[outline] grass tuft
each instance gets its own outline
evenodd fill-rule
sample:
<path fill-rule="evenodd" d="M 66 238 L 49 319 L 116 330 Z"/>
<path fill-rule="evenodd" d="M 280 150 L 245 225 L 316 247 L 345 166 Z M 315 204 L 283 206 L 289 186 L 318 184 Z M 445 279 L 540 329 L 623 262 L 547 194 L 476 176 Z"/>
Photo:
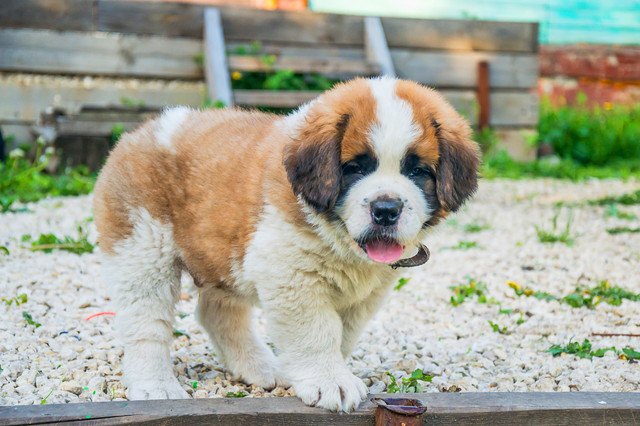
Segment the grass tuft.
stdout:
<path fill-rule="evenodd" d="M 433 376 L 425 374 L 421 369 L 416 369 L 408 376 L 401 378 L 399 382 L 388 370 L 386 373 L 389 378 L 389 383 L 387 386 L 387 393 L 418 393 L 422 391 L 422 386 L 419 382 L 432 382 Z"/>

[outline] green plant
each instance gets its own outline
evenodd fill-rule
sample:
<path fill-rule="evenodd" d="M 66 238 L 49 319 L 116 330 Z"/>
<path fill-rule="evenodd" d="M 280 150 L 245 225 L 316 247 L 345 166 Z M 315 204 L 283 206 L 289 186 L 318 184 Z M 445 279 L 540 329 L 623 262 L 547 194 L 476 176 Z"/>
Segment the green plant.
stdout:
<path fill-rule="evenodd" d="M 0 246 L 0 253 L 2 253 L 6 255 L 10 255 L 10 253 L 9 249 L 5 246 Z"/>
<path fill-rule="evenodd" d="M 394 286 L 393 290 L 398 291 L 402 289 L 411 279 L 412 278 L 401 277 L 398 281 L 398 283 Z"/>
<path fill-rule="evenodd" d="M 92 191 L 96 176 L 91 175 L 86 167 L 67 168 L 59 175 L 51 175 L 46 172 L 46 168 L 54 152 L 50 149 L 44 150 L 44 140 L 38 139 L 32 161 L 28 157 L 32 147 L 28 146 L 12 151 L 6 162 L 0 162 L 0 203 L 3 212 L 13 211 L 11 207 L 15 201 L 26 202 L 33 202 L 49 196 L 61 196 L 86 194 Z"/>
<path fill-rule="evenodd" d="M 609 196 L 587 201 L 589 205 L 608 205 L 612 204 L 631 205 L 635 205 L 640 204 L 640 190 L 638 190 L 633 192 L 615 196 Z"/>
<path fill-rule="evenodd" d="M 6 298 L 2 298 L 1 300 L 6 304 L 4 305 L 10 306 L 15 303 L 17 307 L 28 302 L 28 298 L 27 294 L 23 293 L 20 294 L 14 297 Z"/>
<path fill-rule="evenodd" d="M 190 335 L 184 331 L 183 330 L 175 329 L 174 327 L 173 332 L 173 336 L 176 337 L 185 336 L 190 339 Z"/>
<path fill-rule="evenodd" d="M 48 399 L 51 395 L 53 392 L 53 388 L 52 388 L 45 397 L 41 399 L 40 404 L 40 405 L 44 405 L 46 404 Z"/>
<path fill-rule="evenodd" d="M 390 372 L 385 372 L 389 378 L 389 383 L 387 386 L 387 393 L 418 393 L 422 391 L 422 387 L 420 382 L 432 382 L 433 376 L 425 374 L 421 369 L 416 369 L 408 376 L 401 378 L 400 383 L 397 380 Z"/>
<path fill-rule="evenodd" d="M 544 292 L 535 291 L 527 287 L 522 287 L 518 284 L 512 281 L 506 282 L 514 291 L 517 296 L 534 297 L 541 300 L 552 301 L 557 301 L 568 305 L 575 308 L 580 308 L 584 307 L 592 309 L 602 302 L 615 306 L 619 306 L 623 300 L 640 301 L 640 295 L 629 291 L 618 286 L 612 286 L 607 280 L 603 280 L 596 285 L 590 288 L 584 287 L 578 287 L 571 293 L 562 297 L 557 296 Z"/>
<path fill-rule="evenodd" d="M 559 356 L 564 353 L 575 355 L 580 358 L 586 358 L 590 359 L 593 357 L 603 357 L 607 351 L 616 351 L 616 347 L 601 348 L 597 350 L 592 350 L 592 344 L 587 338 L 582 343 L 570 341 L 567 345 L 552 345 L 547 351 L 555 357 Z"/>
<path fill-rule="evenodd" d="M 597 106 L 591 108 L 587 106 L 585 94 L 580 94 L 576 105 L 570 106 L 553 106 L 550 101 L 545 99 L 541 102 L 538 128 L 539 136 L 539 141 L 551 144 L 555 152 L 560 158 L 572 160 L 582 165 L 604 166 L 613 164 L 617 161 L 640 158 L 640 105 L 629 107 L 620 105 L 608 106 L 604 108 Z"/>
<path fill-rule="evenodd" d="M 614 235 L 626 233 L 640 233 L 640 227 L 634 227 L 636 228 L 628 227 L 613 227 L 615 228 L 611 228 L 607 229 L 607 232 L 612 235 Z"/>
<path fill-rule="evenodd" d="M 478 243 L 474 241 L 468 241 L 462 240 L 464 241 L 460 241 L 457 245 L 449 247 L 448 248 L 452 250 L 466 250 L 478 247 Z"/>
<path fill-rule="evenodd" d="M 607 205 L 605 212 L 605 217 L 611 217 L 624 220 L 634 220 L 638 218 L 638 216 L 632 213 L 619 210 L 618 206 L 612 203 Z"/>
<path fill-rule="evenodd" d="M 26 323 L 35 327 L 36 328 L 40 327 L 42 324 L 34 320 L 31 314 L 26 311 L 23 311 L 22 314 L 23 318 L 26 322 Z"/>
<path fill-rule="evenodd" d="M 140 108 L 145 106 L 145 102 L 143 100 L 130 98 L 126 97 L 121 97 L 120 100 L 121 105 L 126 107 L 133 108 Z"/>
<path fill-rule="evenodd" d="M 198 386 L 198 382 L 197 381 L 193 381 L 191 384 L 192 388 L 195 390 L 197 390 Z"/>
<path fill-rule="evenodd" d="M 472 223 L 465 224 L 463 227 L 464 232 L 471 233 L 478 233 L 492 228 L 489 224 L 478 222 L 470 222 Z"/>
<path fill-rule="evenodd" d="M 498 138 L 494 130 L 488 126 L 483 129 L 479 130 L 475 130 L 473 136 L 473 140 L 477 142 L 481 150 L 484 155 L 493 154 L 497 146 L 498 142 Z"/>
<path fill-rule="evenodd" d="M 505 335 L 507 334 L 511 334 L 511 331 L 505 326 L 501 326 L 493 321 L 489 320 L 488 323 L 494 332 Z"/>
<path fill-rule="evenodd" d="M 486 284 L 475 280 L 471 278 L 468 278 L 468 283 L 450 287 L 454 294 L 450 299 L 450 303 L 454 306 L 458 306 L 465 302 L 465 300 L 474 296 L 477 297 L 477 301 L 482 304 L 487 303 L 494 303 L 494 299 L 489 299 L 486 294 L 487 290 Z"/>
<path fill-rule="evenodd" d="M 242 391 L 237 391 L 235 392 L 228 392 L 224 395 L 228 398 L 242 398 L 247 396 L 248 395 L 246 392 Z"/>
<path fill-rule="evenodd" d="M 550 231 L 537 226 L 535 227 L 538 238 L 541 243 L 554 243 L 559 242 L 569 246 L 573 245 L 575 238 L 571 233 L 571 227 L 573 219 L 571 212 L 570 212 L 565 226 L 563 230 L 559 232 L 558 229 L 558 220 L 559 212 L 552 217 L 552 227 Z"/>
<path fill-rule="evenodd" d="M 113 127 L 111 131 L 111 140 L 112 144 L 116 144 L 121 138 L 122 136 L 125 132 L 126 131 L 124 126 L 122 123 L 118 123 L 113 126 Z"/>
<path fill-rule="evenodd" d="M 31 242 L 30 251 L 42 251 L 46 253 L 50 253 L 54 250 L 62 250 L 71 252 L 77 254 L 92 253 L 96 246 L 88 240 L 88 232 L 83 224 L 77 227 L 77 237 L 73 237 L 66 235 L 62 237 L 59 237 L 51 233 L 40 235 L 37 240 L 31 241 L 31 235 L 23 235 L 22 239 L 24 242 L 29 241 Z"/>

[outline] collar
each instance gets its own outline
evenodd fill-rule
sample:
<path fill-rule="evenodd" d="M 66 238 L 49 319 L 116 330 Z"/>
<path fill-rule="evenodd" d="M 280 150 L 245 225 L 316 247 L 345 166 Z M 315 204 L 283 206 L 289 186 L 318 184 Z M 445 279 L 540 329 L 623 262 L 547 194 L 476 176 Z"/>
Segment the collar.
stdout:
<path fill-rule="evenodd" d="M 392 269 L 396 269 L 400 267 L 412 267 L 419 266 L 425 264 L 429 260 L 430 256 L 430 250 L 425 246 L 419 243 L 417 254 L 410 258 L 402 259 L 391 265 L 390 265 Z"/>

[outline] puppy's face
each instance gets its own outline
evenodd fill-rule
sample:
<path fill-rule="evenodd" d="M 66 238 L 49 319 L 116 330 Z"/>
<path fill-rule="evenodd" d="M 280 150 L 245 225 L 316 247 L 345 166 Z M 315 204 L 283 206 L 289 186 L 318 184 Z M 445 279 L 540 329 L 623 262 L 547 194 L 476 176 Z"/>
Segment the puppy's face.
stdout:
<path fill-rule="evenodd" d="M 355 80 L 336 87 L 299 112 L 293 141 L 286 149 L 284 162 L 289 180 L 295 193 L 304 200 L 316 215 L 321 215 L 341 233 L 345 233 L 355 254 L 374 262 L 392 264 L 413 250 L 424 236 L 424 231 L 461 205 L 477 189 L 478 147 L 470 138 L 470 127 L 437 92 L 411 82 L 385 78 L 368 80 Z"/>

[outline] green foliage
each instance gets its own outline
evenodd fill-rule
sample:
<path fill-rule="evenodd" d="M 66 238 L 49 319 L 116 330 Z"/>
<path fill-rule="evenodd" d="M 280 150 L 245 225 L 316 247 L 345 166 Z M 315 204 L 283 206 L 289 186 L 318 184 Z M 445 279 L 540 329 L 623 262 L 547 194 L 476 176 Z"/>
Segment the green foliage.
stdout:
<path fill-rule="evenodd" d="M 27 294 L 23 293 L 20 294 L 14 297 L 6 298 L 1 298 L 0 300 L 6 304 L 4 305 L 10 306 L 14 304 L 14 302 L 17 307 L 28 302 L 28 298 Z"/>
<path fill-rule="evenodd" d="M 461 240 L 457 245 L 449 247 L 448 248 L 452 250 L 466 250 L 478 247 L 478 243 L 474 241 L 469 241 Z"/>
<path fill-rule="evenodd" d="M 79 225 L 77 229 L 78 234 L 75 238 L 67 235 L 59 237 L 52 233 L 42 234 L 34 241 L 31 240 L 31 236 L 26 235 L 21 238 L 25 241 L 31 241 L 31 245 L 30 250 L 33 251 L 42 251 L 46 253 L 50 253 L 54 250 L 62 250 L 71 252 L 77 254 L 92 253 L 95 247 L 95 245 L 88 240 L 88 233 L 86 229 L 83 225 Z"/>
<path fill-rule="evenodd" d="M 198 386 L 198 382 L 197 381 L 193 381 L 191 384 L 192 388 L 195 390 L 197 390 Z"/>
<path fill-rule="evenodd" d="M 398 283 L 394 286 L 393 290 L 398 291 L 402 289 L 411 279 L 412 278 L 401 277 L 398 281 Z"/>
<path fill-rule="evenodd" d="M 471 278 L 468 278 L 468 283 L 450 287 L 454 294 L 450 299 L 450 303 L 454 306 L 458 306 L 465 302 L 467 298 L 477 297 L 477 302 L 483 304 L 488 302 L 493 303 L 493 299 L 487 298 L 487 289 L 486 284 L 475 280 Z"/>
<path fill-rule="evenodd" d="M 489 224 L 477 222 L 472 222 L 463 226 L 463 228 L 464 232 L 469 233 L 478 233 L 492 228 Z"/>
<path fill-rule="evenodd" d="M 572 214 L 570 213 L 563 231 L 558 231 L 558 221 L 559 211 L 552 217 L 552 227 L 550 231 L 537 226 L 535 226 L 536 231 L 539 241 L 543 243 L 554 243 L 559 242 L 564 244 L 570 246 L 574 243 L 575 237 L 571 235 Z"/>
<path fill-rule="evenodd" d="M 483 129 L 474 131 L 473 140 L 477 142 L 480 147 L 483 154 L 485 155 L 494 153 L 496 149 L 498 142 L 498 138 L 495 132 L 490 127 L 486 127 Z"/>
<path fill-rule="evenodd" d="M 125 97 L 121 97 L 120 100 L 121 105 L 126 107 L 133 108 L 140 108 L 145 106 L 145 102 L 143 100 Z"/>
<path fill-rule="evenodd" d="M 584 95 L 577 105 L 555 107 L 547 100 L 541 101 L 540 115 L 538 127 L 539 140 L 551 144 L 559 158 L 572 160 L 582 165 L 605 166 L 626 159 L 640 159 L 640 105 L 629 107 L 615 105 L 604 108 L 597 106 L 589 109 L 586 104 L 586 98 Z"/>
<path fill-rule="evenodd" d="M 616 196 L 610 196 L 588 201 L 588 204 L 595 205 L 608 205 L 612 204 L 631 205 L 635 205 L 640 204 L 640 190 L 629 193 Z"/>
<path fill-rule="evenodd" d="M 185 336 L 190 339 L 190 335 L 184 331 L 182 330 L 177 329 L 173 329 L 173 336 L 176 337 Z"/>
<path fill-rule="evenodd" d="M 53 393 L 53 389 L 51 389 L 47 395 L 43 398 L 41 399 L 40 404 L 40 405 L 44 405 L 46 404 L 48 399 L 51 395 Z"/>
<path fill-rule="evenodd" d="M 640 227 L 634 227 L 636 228 L 628 227 L 613 227 L 615 228 L 611 228 L 607 229 L 607 232 L 612 235 L 614 235 L 626 233 L 640 233 Z"/>
<path fill-rule="evenodd" d="M 207 98 L 202 105 L 203 109 L 222 109 L 226 107 L 226 105 L 223 101 L 219 100 L 212 101 L 211 99 Z"/>
<path fill-rule="evenodd" d="M 604 166 L 582 165 L 570 159 L 545 158 L 531 162 L 519 162 L 511 158 L 506 151 L 500 150 L 494 154 L 485 157 L 482 165 L 481 174 L 484 179 L 504 178 L 513 179 L 536 178 L 553 178 L 580 181 L 591 178 L 604 179 L 615 178 L 619 179 L 640 178 L 640 161 L 632 159 L 620 160 Z"/>
<path fill-rule="evenodd" d="M 505 335 L 511 333 L 511 332 L 506 326 L 502 326 L 490 320 L 489 319 L 488 323 L 494 332 Z"/>
<path fill-rule="evenodd" d="M 401 378 L 400 383 L 397 380 L 390 372 L 385 372 L 389 378 L 389 383 L 387 387 L 387 393 L 418 393 L 422 391 L 422 387 L 420 382 L 432 382 L 433 376 L 425 374 L 421 369 L 416 369 L 408 376 Z"/>
<path fill-rule="evenodd" d="M 92 191 L 96 176 L 91 176 L 88 169 L 82 166 L 65 169 L 61 175 L 49 175 L 45 170 L 53 154 L 51 150 L 44 151 L 44 142 L 39 139 L 32 160 L 28 158 L 30 147 L 13 150 L 5 163 L 0 162 L 0 207 L 2 212 L 13 211 L 12 205 L 15 201 L 26 202 L 33 202 L 49 196 L 65 196 L 86 194 Z"/>
<path fill-rule="evenodd" d="M 9 249 L 5 246 L 0 246 L 0 253 L 7 255 L 10 255 L 10 253 Z"/>
<path fill-rule="evenodd" d="M 23 318 L 26 322 L 26 323 L 35 327 L 36 328 L 40 327 L 42 324 L 34 320 L 32 316 L 29 312 L 25 311 L 23 311 L 22 314 Z"/>
<path fill-rule="evenodd" d="M 620 350 L 615 347 L 608 347 L 596 349 L 594 350 L 591 343 L 587 338 L 582 343 L 570 341 L 567 345 L 552 345 L 547 351 L 555 357 L 559 356 L 564 353 L 575 355 L 580 358 L 592 359 L 594 357 L 603 357 L 608 352 L 612 351 L 618 355 L 619 359 L 626 360 L 640 360 L 640 352 L 630 347 L 626 347 Z"/>
<path fill-rule="evenodd" d="M 239 391 L 235 392 L 228 392 L 224 395 L 228 398 L 242 398 L 247 396 L 248 394 L 244 391 Z"/>
<path fill-rule="evenodd" d="M 618 206 L 615 204 L 608 204 L 605 211 L 605 217 L 610 217 L 625 220 L 633 220 L 638 219 L 638 216 L 632 213 L 619 210 Z"/>
<path fill-rule="evenodd" d="M 121 138 L 122 136 L 125 132 L 126 131 L 124 126 L 122 123 L 118 123 L 113 126 L 113 127 L 111 131 L 111 140 L 112 144 L 116 144 Z"/>
<path fill-rule="evenodd" d="M 568 305 L 575 308 L 580 308 L 584 307 L 592 309 L 602 302 L 615 306 L 619 306 L 623 300 L 640 301 L 640 294 L 636 294 L 618 286 L 613 286 L 605 280 L 590 288 L 584 287 L 578 287 L 571 293 L 562 297 L 557 296 L 544 292 L 535 291 L 528 287 L 522 287 L 518 284 L 512 281 L 506 282 L 514 291 L 517 296 L 534 297 L 541 300 L 552 301 L 557 301 Z"/>

